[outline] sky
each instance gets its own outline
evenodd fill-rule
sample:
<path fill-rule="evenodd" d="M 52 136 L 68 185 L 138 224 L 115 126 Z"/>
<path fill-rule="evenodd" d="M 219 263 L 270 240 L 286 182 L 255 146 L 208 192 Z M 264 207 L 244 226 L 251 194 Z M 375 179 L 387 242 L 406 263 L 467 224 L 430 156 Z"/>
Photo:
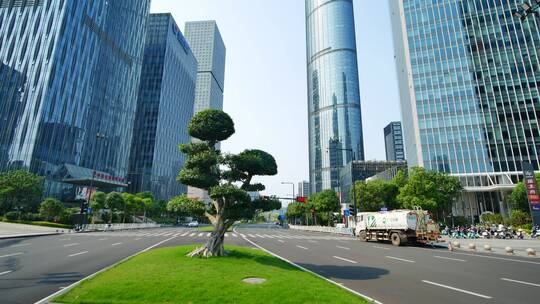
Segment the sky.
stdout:
<path fill-rule="evenodd" d="M 227 49 L 224 102 L 224 110 L 234 119 L 236 132 L 231 138 L 221 144 L 224 152 L 237 153 L 247 149 L 260 149 L 268 152 L 276 158 L 279 173 L 275 176 L 256 179 L 266 185 L 267 189 L 264 193 L 284 197 L 292 197 L 292 186 L 281 182 L 294 182 L 296 189 L 298 182 L 309 179 L 308 141 L 307 82 L 305 22 L 304 0 L 152 0 L 151 12 L 159 13 L 170 12 L 182 30 L 186 21 L 216 20 Z M 383 129 L 389 122 L 400 120 L 400 112 L 388 2 L 381 0 L 354 0 L 364 141 L 366 160 L 385 160 Z"/>

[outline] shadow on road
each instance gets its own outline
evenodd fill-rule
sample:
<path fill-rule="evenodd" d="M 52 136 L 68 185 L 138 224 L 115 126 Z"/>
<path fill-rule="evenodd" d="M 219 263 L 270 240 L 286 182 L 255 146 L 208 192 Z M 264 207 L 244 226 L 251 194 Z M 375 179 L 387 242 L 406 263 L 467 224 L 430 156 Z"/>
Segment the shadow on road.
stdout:
<path fill-rule="evenodd" d="M 330 278 L 352 280 L 371 280 L 380 278 L 382 276 L 390 274 L 390 272 L 386 269 L 370 267 L 360 266 L 347 266 L 325 265 L 317 265 L 300 263 L 299 265 L 316 273 L 324 276 Z"/>

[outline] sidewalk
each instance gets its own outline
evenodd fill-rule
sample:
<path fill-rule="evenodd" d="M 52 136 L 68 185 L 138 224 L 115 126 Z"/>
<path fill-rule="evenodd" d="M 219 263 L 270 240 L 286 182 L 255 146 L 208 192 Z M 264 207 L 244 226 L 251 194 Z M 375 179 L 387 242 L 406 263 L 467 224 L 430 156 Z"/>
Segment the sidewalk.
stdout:
<path fill-rule="evenodd" d="M 12 238 L 32 236 L 37 236 L 57 234 L 59 233 L 68 232 L 69 230 L 48 227 L 29 225 L 12 223 L 0 222 L 0 239 Z"/>
<path fill-rule="evenodd" d="M 453 242 L 456 241 L 460 243 L 460 248 L 454 248 L 462 251 L 473 251 L 469 248 L 469 244 L 476 244 L 476 252 L 489 252 L 484 249 L 484 245 L 488 245 L 491 246 L 491 252 L 499 254 L 507 255 L 505 248 L 510 246 L 514 251 L 514 256 L 527 256 L 526 250 L 529 248 L 536 250 L 537 257 L 540 257 L 540 239 L 522 239 L 524 240 L 516 239 L 461 239 L 449 238 L 447 235 L 441 238 L 446 241 L 446 245 L 449 240 Z M 442 245 L 443 243 L 439 243 Z"/>

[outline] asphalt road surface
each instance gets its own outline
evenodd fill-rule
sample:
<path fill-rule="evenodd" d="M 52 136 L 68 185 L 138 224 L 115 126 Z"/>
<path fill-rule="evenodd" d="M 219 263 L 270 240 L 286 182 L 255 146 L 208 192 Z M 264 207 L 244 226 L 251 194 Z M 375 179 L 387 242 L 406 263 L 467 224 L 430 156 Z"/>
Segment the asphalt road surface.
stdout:
<path fill-rule="evenodd" d="M 540 303 L 540 259 L 511 257 L 478 253 L 450 252 L 446 249 L 419 247 L 396 247 L 386 243 L 363 242 L 350 237 L 300 231 L 267 229 L 261 228 L 239 228 L 237 232 L 261 247 L 290 261 L 383 303 Z"/>
<path fill-rule="evenodd" d="M 540 260 L 477 253 L 451 252 L 441 249 L 410 247 L 395 247 L 388 244 L 371 242 L 365 243 L 351 237 L 281 229 L 268 226 L 245 226 L 227 234 L 225 243 L 252 246 L 250 242 L 347 287 L 384 303 L 537 303 L 540 290 Z M 205 242 L 209 232 L 193 231 L 186 228 L 162 228 L 149 230 L 71 234 L 6 240 L 0 240 L 0 303 L 33 303 L 99 270 L 140 251 L 155 245 L 159 247 L 182 245 Z"/>

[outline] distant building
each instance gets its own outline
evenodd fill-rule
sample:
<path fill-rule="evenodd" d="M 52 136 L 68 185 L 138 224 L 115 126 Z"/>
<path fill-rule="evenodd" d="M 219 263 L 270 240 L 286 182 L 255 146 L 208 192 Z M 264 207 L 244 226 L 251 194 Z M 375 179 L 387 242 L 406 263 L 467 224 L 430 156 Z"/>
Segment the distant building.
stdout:
<path fill-rule="evenodd" d="M 309 163 L 311 193 L 316 193 L 328 189 L 339 189 L 340 168 L 353 160 L 364 160 L 364 154 L 361 113 L 361 103 L 359 83 L 353 1 L 305 0 L 308 97 Z"/>
<path fill-rule="evenodd" d="M 215 21 L 212 20 L 208 21 L 201 21 L 187 22 L 185 26 L 185 35 L 198 62 L 198 70 L 194 109 L 195 114 L 206 109 L 223 109 L 223 100 L 225 76 L 226 48 L 218 27 Z M 206 191 L 188 186 L 188 197 L 197 198 L 210 203 L 210 199 Z M 216 148 L 220 149 L 220 144 L 216 144 Z"/>
<path fill-rule="evenodd" d="M 298 196 L 305 197 L 309 197 L 310 195 L 310 183 L 307 181 L 303 181 L 298 183 Z"/>
<path fill-rule="evenodd" d="M 74 200 L 77 192 L 89 192 L 87 188 L 113 189 L 125 187 L 137 101 L 137 90 L 139 82 L 147 16 L 150 8 L 150 0 L 117 0 L 108 2 L 84 0 L 70 1 L 61 0 L 29 1 L 0 1 L 0 156 L 0 171 L 18 168 L 26 169 L 45 177 L 45 195 L 56 197 L 65 201 Z"/>
<path fill-rule="evenodd" d="M 407 161 L 352 161 L 341 169 L 340 180 L 340 194 L 342 204 L 348 204 L 352 201 L 350 198 L 350 194 L 352 186 L 352 181 L 363 181 L 368 178 L 392 168 L 397 168 L 397 170 L 407 170 Z"/>
<path fill-rule="evenodd" d="M 182 143 L 190 143 L 190 137 L 187 130 L 189 122 L 193 115 L 197 74 L 197 62 L 188 44 L 174 20 L 171 14 L 151 14 L 148 23 L 143 61 L 142 72 L 131 157 L 129 179 L 131 192 L 151 191 L 157 199 L 163 199 L 167 200 L 178 195 L 187 193 L 187 187 L 177 182 L 176 178 L 185 161 L 185 155 L 179 151 L 178 145 Z"/>
<path fill-rule="evenodd" d="M 396 177 L 399 172 L 402 172 L 406 177 L 408 174 L 408 170 L 407 172 L 406 164 L 402 165 L 400 163 L 400 165 L 393 167 L 390 168 L 386 170 L 376 174 L 370 177 L 365 180 L 367 182 L 377 180 L 389 181 Z"/>
<path fill-rule="evenodd" d="M 384 132 L 386 155 L 386 161 L 401 161 L 405 160 L 405 156 L 402 130 L 401 126 L 401 122 L 392 122 L 384 128 Z"/>

